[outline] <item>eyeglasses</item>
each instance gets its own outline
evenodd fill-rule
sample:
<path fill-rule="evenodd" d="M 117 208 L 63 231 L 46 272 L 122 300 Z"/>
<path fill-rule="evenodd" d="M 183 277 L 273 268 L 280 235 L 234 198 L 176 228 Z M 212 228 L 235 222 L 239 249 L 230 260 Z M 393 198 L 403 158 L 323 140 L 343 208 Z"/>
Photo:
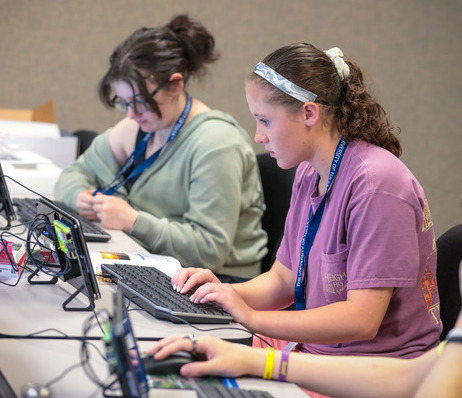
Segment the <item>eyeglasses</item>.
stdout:
<path fill-rule="evenodd" d="M 113 106 L 118 110 L 124 113 L 128 112 L 128 108 L 131 108 L 135 113 L 140 114 L 153 110 L 149 104 L 142 100 L 137 100 L 135 95 L 133 100 L 128 102 L 124 101 L 115 95 L 111 100 L 110 103 Z M 152 98 L 165 84 L 165 83 L 161 84 L 149 94 Z"/>

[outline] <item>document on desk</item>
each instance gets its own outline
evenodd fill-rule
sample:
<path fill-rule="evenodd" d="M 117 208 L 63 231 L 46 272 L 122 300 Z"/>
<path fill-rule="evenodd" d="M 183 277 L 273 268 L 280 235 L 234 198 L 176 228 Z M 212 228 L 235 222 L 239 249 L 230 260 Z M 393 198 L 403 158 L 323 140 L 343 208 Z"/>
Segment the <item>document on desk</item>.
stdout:
<path fill-rule="evenodd" d="M 180 262 L 176 259 L 170 256 L 166 256 L 153 254 L 123 253 L 125 252 L 109 252 L 97 251 L 95 252 L 90 252 L 90 258 L 96 275 L 101 274 L 101 264 L 113 263 L 122 264 L 155 267 L 169 276 L 172 277 L 177 269 L 181 268 Z"/>

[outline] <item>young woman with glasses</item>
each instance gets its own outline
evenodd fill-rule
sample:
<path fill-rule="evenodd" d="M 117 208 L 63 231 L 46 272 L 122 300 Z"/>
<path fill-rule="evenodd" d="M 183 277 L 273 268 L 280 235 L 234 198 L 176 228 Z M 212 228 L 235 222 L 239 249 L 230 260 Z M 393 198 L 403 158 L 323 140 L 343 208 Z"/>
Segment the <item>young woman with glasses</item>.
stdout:
<path fill-rule="evenodd" d="M 178 15 L 162 28 L 139 28 L 117 47 L 110 58 L 110 67 L 100 83 L 99 92 L 101 100 L 109 107 L 121 110 L 127 116 L 114 127 L 95 138 L 91 146 L 68 168 L 64 170 L 56 186 L 55 197 L 75 207 L 86 219 L 99 219 L 105 228 L 123 230 L 153 253 L 175 256 L 184 266 L 201 266 L 213 269 L 217 274 L 248 279 L 259 273 L 260 261 L 266 252 L 266 235 L 260 226 L 263 211 L 262 192 L 255 156 L 248 133 L 228 114 L 211 108 L 187 92 L 186 87 L 191 78 L 202 75 L 207 65 L 218 59 L 214 46 L 214 38 L 201 24 L 185 15 Z"/>

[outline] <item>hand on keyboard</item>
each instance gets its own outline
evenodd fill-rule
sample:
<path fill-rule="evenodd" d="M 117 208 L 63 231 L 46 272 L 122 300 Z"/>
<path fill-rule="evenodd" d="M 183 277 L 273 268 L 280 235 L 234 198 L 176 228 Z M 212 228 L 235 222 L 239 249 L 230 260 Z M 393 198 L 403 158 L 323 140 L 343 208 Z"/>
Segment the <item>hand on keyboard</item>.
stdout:
<path fill-rule="evenodd" d="M 255 310 L 248 306 L 236 290 L 231 284 L 221 283 L 211 270 L 202 268 L 182 268 L 177 270 L 172 279 L 173 289 L 181 293 L 190 295 L 190 300 L 196 304 L 204 304 L 213 303 L 221 307 L 233 316 L 233 320 L 249 328 L 249 322 L 254 318 Z"/>
<path fill-rule="evenodd" d="M 172 278 L 172 284 L 174 289 L 178 292 L 185 294 L 193 289 L 206 283 L 220 283 L 219 279 L 215 276 L 211 270 L 202 268 L 197 268 L 190 267 L 186 268 L 181 268 L 176 271 Z"/>
<path fill-rule="evenodd" d="M 113 276 L 125 296 L 130 300 L 141 307 L 154 316 L 176 322 L 186 321 L 192 323 L 228 323 L 232 321 L 232 316 L 215 303 L 193 304 L 187 295 L 180 294 L 172 288 L 171 278 L 162 272 L 152 267 L 131 265 L 109 264 L 102 264 L 101 269 Z"/>

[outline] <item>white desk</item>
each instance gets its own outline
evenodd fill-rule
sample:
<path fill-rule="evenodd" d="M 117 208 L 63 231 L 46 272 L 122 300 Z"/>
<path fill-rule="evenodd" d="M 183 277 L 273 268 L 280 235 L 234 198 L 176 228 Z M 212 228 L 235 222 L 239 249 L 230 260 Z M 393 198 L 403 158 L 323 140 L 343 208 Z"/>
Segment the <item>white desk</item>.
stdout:
<path fill-rule="evenodd" d="M 35 383 L 42 384 L 59 376 L 71 366 L 79 363 L 81 342 L 71 341 L 43 340 L 39 341 L 31 340 L 0 340 L 0 366 L 15 391 L 19 392 L 25 383 Z M 51 386 L 54 398 L 77 398 L 102 397 L 101 390 L 89 380 L 81 366 L 78 366 L 66 374 L 61 380 Z M 307 398 L 306 394 L 294 384 L 244 377 L 236 380 L 240 388 L 267 390 L 276 398 Z M 89 348 L 91 357 L 90 362 L 95 374 L 103 381 L 109 381 L 108 366 L 95 349 Z M 178 397 L 197 397 L 195 391 L 167 389 L 151 389 L 149 396 L 157 398 Z M 101 343 L 93 342 L 103 353 L 105 349 Z"/>
<path fill-rule="evenodd" d="M 81 336 L 83 323 L 92 315 L 88 312 L 65 312 L 62 308 L 62 304 L 73 291 L 72 287 L 61 281 L 54 285 L 29 285 L 23 275 L 21 282 L 13 288 L 0 284 L 0 303 L 2 303 L 2 315 L 0 319 L 0 332 L 7 334 L 24 335 L 50 328 L 55 328 L 71 336 Z M 79 363 L 80 342 L 60 339 L 47 340 L 19 339 L 0 339 L 0 367 L 17 394 L 26 383 L 44 384 L 57 377 L 70 366 Z M 130 311 L 130 317 L 138 339 L 149 338 L 155 339 L 174 334 L 210 334 L 231 340 L 243 341 L 248 339 L 248 332 L 241 330 L 220 330 L 206 332 L 207 326 L 217 327 L 217 325 L 202 325 L 203 332 L 194 330 L 191 326 L 174 324 L 168 321 L 158 320 L 141 311 Z M 102 397 L 101 391 L 87 376 L 81 366 L 80 365 L 52 386 L 54 397 Z M 291 398 L 306 397 L 303 391 L 293 384 L 281 383 L 249 378 L 242 378 L 237 381 L 240 387 L 266 389 L 272 392 L 275 397 L 285 397 L 291 393 Z M 88 243 L 89 251 L 118 251 L 146 253 L 144 249 L 124 234 L 117 231 L 110 231 L 113 237 L 108 243 Z M 102 298 L 96 301 L 96 311 L 107 309 L 112 313 L 112 294 L 117 287 L 112 284 L 100 284 Z M 91 357 L 90 363 L 99 379 L 107 381 L 108 373 L 108 366 L 95 349 L 90 349 Z M 154 389 L 152 394 L 156 397 L 196 397 L 195 391 L 188 391 Z M 96 337 L 101 337 L 100 331 L 96 326 L 89 335 L 96 339 L 90 342 L 101 348 L 101 352 L 105 352 L 102 342 Z M 140 349 L 147 349 L 152 343 L 148 341 L 140 341 Z M 58 332 L 48 332 L 47 336 L 59 336 Z M 242 328 L 237 324 L 232 324 L 237 328 Z"/>

